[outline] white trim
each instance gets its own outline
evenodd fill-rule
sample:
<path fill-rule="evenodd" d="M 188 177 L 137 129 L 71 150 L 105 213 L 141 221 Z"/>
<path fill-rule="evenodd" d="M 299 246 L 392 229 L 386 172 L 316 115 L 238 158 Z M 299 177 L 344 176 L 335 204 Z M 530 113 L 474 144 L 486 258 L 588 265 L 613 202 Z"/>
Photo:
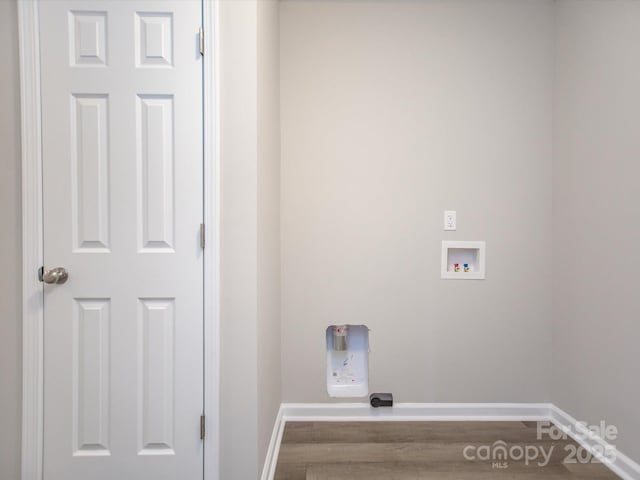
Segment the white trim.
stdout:
<path fill-rule="evenodd" d="M 41 144 L 40 75 L 38 1 L 18 0 L 21 91 L 22 173 L 22 237 L 23 267 L 22 298 L 23 316 L 22 463 L 21 480 L 43 480 L 43 391 L 44 387 L 43 364 L 44 353 L 43 334 L 43 287 L 37 278 L 36 272 L 43 264 L 42 171 Z M 218 129 L 216 47 L 217 0 L 203 0 L 203 25 L 205 29 L 205 50 L 214 61 L 204 61 L 204 88 L 212 94 L 204 98 L 204 212 L 206 243 L 205 259 L 204 330 L 205 365 L 211 367 L 205 370 L 205 405 L 207 437 L 204 448 L 205 480 L 219 480 L 219 344 L 219 178 Z"/>
<path fill-rule="evenodd" d="M 587 440 L 576 434 L 583 431 L 575 419 L 552 403 L 480 403 L 476 404 L 454 403 L 400 403 L 391 408 L 371 408 L 368 403 L 304 404 L 289 404 L 285 403 L 281 406 L 276 420 L 262 474 L 261 480 L 274 480 L 278 456 L 286 422 L 307 421 L 474 421 L 549 421 L 565 432 L 592 454 L 599 457 L 594 447 L 605 448 L 609 445 L 603 439 L 591 435 Z M 602 463 L 625 480 L 640 480 L 640 465 L 617 450 L 615 462 Z"/>
<path fill-rule="evenodd" d="M 40 86 L 39 32 L 38 23 L 38 2 L 26 0 L 18 0 L 21 106 L 22 166 L 22 268 L 23 376 L 22 407 L 22 459 L 21 480 L 42 480 L 43 471 L 43 311 L 43 288 L 37 278 L 37 271 L 43 263 L 42 184 Z"/>
<path fill-rule="evenodd" d="M 219 120 L 217 104 L 218 92 L 218 67 L 217 36 L 218 0 L 203 0 L 204 58 L 203 88 L 204 136 L 204 218 L 205 230 L 204 279 L 204 338 L 205 400 L 204 407 L 206 422 L 205 428 L 207 433 L 204 445 L 204 480 L 218 480 L 220 476 L 220 360 L 220 319 L 219 315 L 220 257 L 219 233 L 220 229 L 220 201 Z"/>
<path fill-rule="evenodd" d="M 640 479 L 640 465 L 622 453 L 602 438 L 592 433 L 588 432 L 580 425 L 576 419 L 555 405 L 551 405 L 550 419 L 557 427 L 565 432 L 587 451 L 597 458 L 602 460 L 603 464 L 624 480 L 636 480 Z M 600 452 L 605 452 L 608 451 L 615 451 L 615 460 L 612 462 L 601 458 Z"/>
<path fill-rule="evenodd" d="M 373 408 L 367 403 L 340 403 L 336 404 L 282 404 L 282 416 L 285 421 L 503 421 L 536 421 L 549 419 L 551 404 L 545 403 L 528 404 L 524 403 L 488 403 L 484 404 L 450 403 L 397 403 L 391 408 Z"/>
<path fill-rule="evenodd" d="M 272 480 L 275 476 L 275 471 L 281 443 L 284 432 L 284 428 L 286 422 L 283 417 L 283 406 L 281 403 L 275 422 L 262 471 L 261 480 Z"/>

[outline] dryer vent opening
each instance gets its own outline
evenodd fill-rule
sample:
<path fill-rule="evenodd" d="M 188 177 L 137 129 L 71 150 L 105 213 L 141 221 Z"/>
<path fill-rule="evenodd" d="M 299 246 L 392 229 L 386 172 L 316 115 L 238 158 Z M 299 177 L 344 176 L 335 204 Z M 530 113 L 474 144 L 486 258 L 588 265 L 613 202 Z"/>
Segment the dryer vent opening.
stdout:
<path fill-rule="evenodd" d="M 363 325 L 331 325 L 326 330 L 327 370 L 327 391 L 330 397 L 363 397 L 368 395 L 369 332 L 368 326 Z"/>

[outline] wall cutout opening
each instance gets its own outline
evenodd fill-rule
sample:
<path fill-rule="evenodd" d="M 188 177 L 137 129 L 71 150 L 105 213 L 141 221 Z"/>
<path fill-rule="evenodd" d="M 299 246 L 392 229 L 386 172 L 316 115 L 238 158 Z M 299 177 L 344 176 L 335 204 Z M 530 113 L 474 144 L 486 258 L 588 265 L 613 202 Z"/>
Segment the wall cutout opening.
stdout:
<path fill-rule="evenodd" d="M 332 325 L 327 328 L 326 333 L 327 357 L 327 391 L 330 397 L 363 397 L 368 395 L 369 329 L 364 325 Z"/>
<path fill-rule="evenodd" d="M 480 280 L 485 278 L 485 242 L 481 241 L 442 241 L 442 248 L 441 279 L 470 279 Z"/>

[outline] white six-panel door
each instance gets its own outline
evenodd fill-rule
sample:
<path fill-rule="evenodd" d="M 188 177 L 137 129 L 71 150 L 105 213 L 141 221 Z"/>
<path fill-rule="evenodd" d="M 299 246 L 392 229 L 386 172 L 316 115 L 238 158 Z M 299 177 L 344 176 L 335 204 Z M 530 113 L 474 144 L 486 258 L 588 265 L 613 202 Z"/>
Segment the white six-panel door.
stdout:
<path fill-rule="evenodd" d="M 198 30 L 201 23 L 201 3 L 193 0 L 104 1 L 40 1 L 44 247 L 45 269 L 65 267 L 70 279 L 62 285 L 44 285 L 44 480 L 126 480 L 201 479 L 203 475 L 203 446 L 200 437 L 200 416 L 203 410 L 203 254 L 200 244 L 200 225 L 203 216 L 202 165 L 202 61 L 198 48 Z"/>

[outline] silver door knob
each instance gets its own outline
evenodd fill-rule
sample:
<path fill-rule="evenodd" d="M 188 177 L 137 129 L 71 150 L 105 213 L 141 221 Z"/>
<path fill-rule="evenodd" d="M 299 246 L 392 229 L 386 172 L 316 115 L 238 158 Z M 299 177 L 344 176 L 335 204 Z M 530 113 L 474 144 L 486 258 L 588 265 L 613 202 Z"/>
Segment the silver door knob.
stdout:
<path fill-rule="evenodd" d="M 41 279 L 44 283 L 51 284 L 63 284 L 67 281 L 68 277 L 68 273 L 65 268 L 61 267 L 57 267 L 52 269 L 44 271 L 42 274 Z"/>

